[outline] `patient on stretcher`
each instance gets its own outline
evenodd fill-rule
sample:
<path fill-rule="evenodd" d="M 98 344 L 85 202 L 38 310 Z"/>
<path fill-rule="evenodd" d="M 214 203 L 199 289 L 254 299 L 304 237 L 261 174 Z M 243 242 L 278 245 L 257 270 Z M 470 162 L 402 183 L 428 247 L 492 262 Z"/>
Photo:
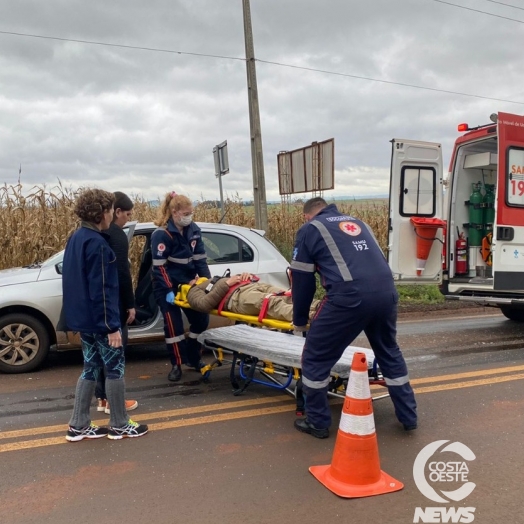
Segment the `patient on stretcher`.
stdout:
<path fill-rule="evenodd" d="M 282 289 L 259 281 L 257 277 L 247 273 L 227 277 L 215 277 L 211 279 L 201 278 L 194 282 L 187 294 L 187 301 L 193 310 L 207 313 L 214 309 L 222 310 L 240 314 L 292 322 L 293 305 L 290 292 Z M 310 310 L 310 320 L 314 316 L 320 304 L 320 300 L 313 300 Z"/>

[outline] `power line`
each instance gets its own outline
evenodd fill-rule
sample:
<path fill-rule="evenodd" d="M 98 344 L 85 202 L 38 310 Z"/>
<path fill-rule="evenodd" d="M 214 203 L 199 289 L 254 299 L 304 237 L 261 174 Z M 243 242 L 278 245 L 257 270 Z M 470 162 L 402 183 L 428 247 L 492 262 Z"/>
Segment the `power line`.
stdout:
<path fill-rule="evenodd" d="M 485 1 L 504 6 L 524 11 L 524 8 L 508 4 L 494 0 L 485 0 Z"/>
<path fill-rule="evenodd" d="M 4 31 L 0 31 L 0 34 L 34 38 L 60 41 L 102 46 L 138 50 L 157 52 L 174 54 L 207 57 L 244 61 L 246 59 L 235 57 L 200 53 L 179 51 L 160 48 L 155 48 L 129 45 L 95 41 L 66 38 L 15 32 Z"/>
<path fill-rule="evenodd" d="M 358 79 L 398 86 L 456 95 L 507 103 L 524 105 L 524 102 L 497 98 L 454 91 L 435 88 L 369 77 L 300 66 L 259 59 L 255 59 L 256 61 L 276 66 L 308 71 L 331 75 Z M 246 58 L 233 57 L 231 56 L 189 52 L 157 48 L 146 47 L 95 41 L 65 38 L 16 32 L 2 31 L 0 29 L 0 34 L 15 36 L 35 38 L 102 46 L 154 52 L 215 58 L 229 60 L 233 60 L 245 62 Z"/>
<path fill-rule="evenodd" d="M 422 86 L 417 85 L 374 78 L 324 70 L 306 67 L 280 63 L 258 59 L 256 61 L 283 67 L 298 69 L 315 72 L 364 80 L 406 87 L 444 93 L 476 98 L 501 102 L 524 105 L 524 102 L 496 98 L 447 90 Z"/>
<path fill-rule="evenodd" d="M 513 18 L 495 14 L 480 10 L 459 5 L 449 2 L 442 0 L 432 0 L 432 1 L 443 4 L 470 11 L 483 14 L 505 20 L 512 21 L 517 23 L 524 24 L 524 21 L 518 20 Z M 509 7 L 514 7 L 513 5 Z"/>

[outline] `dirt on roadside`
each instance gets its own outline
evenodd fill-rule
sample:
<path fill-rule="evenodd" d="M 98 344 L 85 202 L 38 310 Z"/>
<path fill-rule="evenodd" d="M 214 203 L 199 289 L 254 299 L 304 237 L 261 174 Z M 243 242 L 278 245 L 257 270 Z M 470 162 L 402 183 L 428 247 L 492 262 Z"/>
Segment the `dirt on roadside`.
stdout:
<path fill-rule="evenodd" d="M 434 317 L 440 317 L 460 314 L 461 315 L 488 315 L 501 314 L 498 308 L 484 306 L 473 303 L 454 301 L 445 301 L 447 302 L 433 304 L 423 303 L 403 303 L 399 304 L 398 313 L 399 320 L 413 320 Z"/>

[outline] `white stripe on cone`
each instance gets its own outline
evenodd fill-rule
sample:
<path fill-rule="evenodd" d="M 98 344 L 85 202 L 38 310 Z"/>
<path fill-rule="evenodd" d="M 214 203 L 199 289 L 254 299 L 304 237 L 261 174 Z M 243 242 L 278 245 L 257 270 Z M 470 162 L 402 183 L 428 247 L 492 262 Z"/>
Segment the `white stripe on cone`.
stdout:
<path fill-rule="evenodd" d="M 371 435 L 375 433 L 374 417 L 372 413 L 368 415 L 353 415 L 342 412 L 339 428 L 343 432 L 354 435 L 363 436 Z"/>
<path fill-rule="evenodd" d="M 346 393 L 346 396 L 351 398 L 358 399 L 367 399 L 371 398 L 371 395 L 368 377 L 368 373 L 363 371 L 357 371 L 351 370 Z"/>

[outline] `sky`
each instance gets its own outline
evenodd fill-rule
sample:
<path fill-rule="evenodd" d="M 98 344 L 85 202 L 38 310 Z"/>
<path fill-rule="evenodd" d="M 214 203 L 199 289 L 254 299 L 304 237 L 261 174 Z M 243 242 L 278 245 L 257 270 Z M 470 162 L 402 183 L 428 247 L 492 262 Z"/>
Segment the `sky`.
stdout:
<path fill-rule="evenodd" d="M 253 185 L 242 0 L 46 0 L 4 1 L 0 3 L 0 186 L 22 183 L 25 191 L 33 186 L 98 187 L 154 200 L 173 190 L 196 200 L 219 199 L 219 183 L 214 174 L 213 147 L 227 139 L 230 172 L 222 177 L 224 197 L 252 200 Z M 399 138 L 442 143 L 445 173 L 459 123 L 486 124 L 492 112 L 524 113 L 524 5 L 521 0 L 498 2 L 491 0 L 325 0 L 250 0 L 251 9 L 267 201 L 279 201 L 277 154 L 334 138 L 335 189 L 323 192 L 325 197 L 386 195 L 389 191 L 390 139 Z"/>

